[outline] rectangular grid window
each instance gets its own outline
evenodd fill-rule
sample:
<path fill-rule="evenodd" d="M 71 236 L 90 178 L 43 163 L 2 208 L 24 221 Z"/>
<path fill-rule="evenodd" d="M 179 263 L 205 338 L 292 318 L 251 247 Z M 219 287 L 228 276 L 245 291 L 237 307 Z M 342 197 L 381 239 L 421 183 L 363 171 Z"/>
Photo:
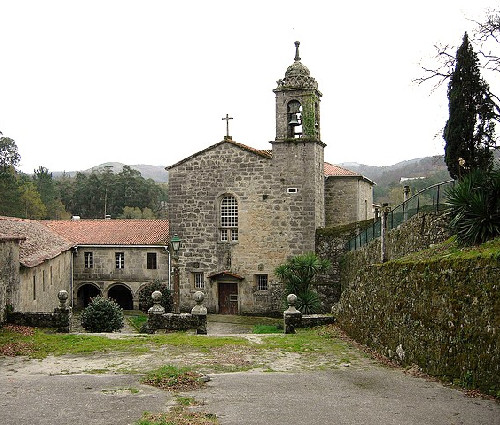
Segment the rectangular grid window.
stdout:
<path fill-rule="evenodd" d="M 204 289 L 205 287 L 204 276 L 203 272 L 195 272 L 194 274 L 193 272 L 194 278 L 194 283 L 195 289 Z"/>
<path fill-rule="evenodd" d="M 147 253 L 147 269 L 157 269 L 157 257 L 156 253 Z"/>
<path fill-rule="evenodd" d="M 257 285 L 257 289 L 262 291 L 263 290 L 268 290 L 268 275 L 266 274 L 258 274 L 260 275 L 256 275 Z"/>
<path fill-rule="evenodd" d="M 124 253 L 122 252 L 117 252 L 116 251 L 115 256 L 116 269 L 124 269 Z"/>
<path fill-rule="evenodd" d="M 220 207 L 220 241 L 225 242 L 234 242 L 238 241 L 238 204 L 236 199 L 232 196 L 227 196 L 222 199 Z"/>
<path fill-rule="evenodd" d="M 231 196 L 223 198 L 221 205 L 221 227 L 238 227 L 238 207 L 236 199 Z"/>
<path fill-rule="evenodd" d="M 84 267 L 87 268 L 93 268 L 93 252 L 84 252 Z"/>

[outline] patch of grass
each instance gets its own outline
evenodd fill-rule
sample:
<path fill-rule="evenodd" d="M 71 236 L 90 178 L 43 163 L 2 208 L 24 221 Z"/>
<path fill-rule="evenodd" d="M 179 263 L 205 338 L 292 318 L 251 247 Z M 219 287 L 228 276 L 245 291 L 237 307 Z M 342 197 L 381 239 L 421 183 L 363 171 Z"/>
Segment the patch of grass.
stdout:
<path fill-rule="evenodd" d="M 203 375 L 186 367 L 181 368 L 171 365 L 166 365 L 148 372 L 142 381 L 142 383 L 154 386 L 162 389 L 174 391 L 184 391 L 201 388 L 206 383 L 201 379 Z"/>
<path fill-rule="evenodd" d="M 349 350 L 349 346 L 340 340 L 332 338 L 328 335 L 322 333 L 323 327 L 308 329 L 298 329 L 296 334 L 285 334 L 262 337 L 263 343 L 254 347 L 272 350 L 282 350 L 286 352 L 304 353 L 309 352 L 316 352 L 321 353 L 328 352 L 334 354 L 345 355 Z"/>
<path fill-rule="evenodd" d="M 257 334 L 266 334 L 283 333 L 283 327 L 281 326 L 279 327 L 275 325 L 254 325 L 253 330 L 252 328 L 252 333 Z"/>
<path fill-rule="evenodd" d="M 142 418 L 133 425 L 216 425 L 220 424 L 215 414 L 199 412 L 190 412 L 182 407 L 172 409 L 169 413 L 154 414 L 146 412 L 144 413 Z"/>
<path fill-rule="evenodd" d="M 478 246 L 464 247 L 458 245 L 455 235 L 447 240 L 428 249 L 416 252 L 394 261 L 400 263 L 423 262 L 440 261 L 438 260 L 448 259 L 452 260 L 457 259 L 496 258 L 500 258 L 500 237 L 496 238 Z"/>
<path fill-rule="evenodd" d="M 143 312 L 134 310 L 135 311 L 128 311 L 124 312 L 125 316 L 125 318 L 130 324 L 133 328 L 139 332 L 144 324 L 147 322 L 148 318 L 147 314 Z"/>
<path fill-rule="evenodd" d="M 211 348 L 235 345 L 249 345 L 248 341 L 243 338 L 221 337 L 203 337 L 181 333 L 176 333 L 161 335 L 142 335 L 110 338 L 106 336 L 97 335 L 57 334 L 46 332 L 41 329 L 32 329 L 32 335 L 17 332 L 5 326 L 0 331 L 0 354 L 12 356 L 22 355 L 42 359 L 49 355 L 78 354 L 119 351 L 123 352 L 140 353 L 148 352 L 153 347 L 160 347 L 166 345 L 180 347 L 186 347 L 208 352 Z"/>
<path fill-rule="evenodd" d="M 182 406 L 191 406 L 196 405 L 198 404 L 194 398 L 192 397 L 177 396 L 176 399 L 177 403 Z"/>

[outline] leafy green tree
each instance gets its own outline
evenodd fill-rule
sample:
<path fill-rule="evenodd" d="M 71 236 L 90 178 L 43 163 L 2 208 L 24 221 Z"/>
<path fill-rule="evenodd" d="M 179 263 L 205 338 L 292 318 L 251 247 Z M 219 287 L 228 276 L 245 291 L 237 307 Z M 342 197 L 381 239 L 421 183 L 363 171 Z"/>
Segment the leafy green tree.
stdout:
<path fill-rule="evenodd" d="M 17 146 L 13 139 L 6 137 L 0 137 L 0 168 L 4 171 L 9 167 L 15 168 L 19 163 L 21 158 L 18 152 Z"/>
<path fill-rule="evenodd" d="M 21 210 L 15 216 L 31 219 L 45 219 L 47 212 L 47 210 L 32 180 L 26 175 L 21 175 L 18 180 L 19 193 L 20 193 Z"/>
<path fill-rule="evenodd" d="M 495 104 L 491 96 L 488 85 L 481 77 L 479 67 L 479 61 L 469 41 L 467 33 L 465 33 L 462 44 L 457 51 L 455 68 L 451 76 L 448 88 L 449 110 L 449 117 L 442 134 L 446 142 L 445 149 L 445 161 L 451 176 L 456 179 L 475 169 L 491 169 L 493 162 L 493 153 L 492 148 L 496 145 L 495 132 L 495 121 L 498 117 L 495 111 Z"/>
<path fill-rule="evenodd" d="M 318 312 L 320 308 L 320 301 L 316 292 L 311 288 L 317 274 L 327 271 L 331 265 L 329 261 L 318 257 L 313 253 L 306 254 L 297 256 L 290 259 L 285 263 L 279 266 L 275 269 L 275 273 L 282 281 L 285 285 L 285 296 L 294 293 L 297 297 L 297 307 L 303 314 L 309 314 Z"/>
<path fill-rule="evenodd" d="M 0 167 L 0 215 L 18 217 L 22 217 L 22 212 L 21 193 L 19 189 L 17 175 L 13 167 Z"/>
<path fill-rule="evenodd" d="M 53 179 L 52 173 L 50 173 L 46 167 L 41 166 L 36 170 L 34 170 L 33 180 L 42 201 L 45 206 L 47 212 L 44 218 L 49 219 L 65 219 L 69 218 L 70 214 L 66 212 L 65 208 L 61 201 L 58 188 Z"/>

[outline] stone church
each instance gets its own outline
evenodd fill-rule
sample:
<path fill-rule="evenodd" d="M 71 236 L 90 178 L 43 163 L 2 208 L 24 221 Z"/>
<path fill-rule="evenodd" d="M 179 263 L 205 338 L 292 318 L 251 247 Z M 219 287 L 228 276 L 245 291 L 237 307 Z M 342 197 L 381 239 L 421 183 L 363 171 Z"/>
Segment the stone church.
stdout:
<path fill-rule="evenodd" d="M 314 251 L 316 229 L 328 226 L 333 226 L 372 218 L 373 182 L 362 176 L 324 161 L 324 149 L 326 145 L 321 139 L 320 101 L 322 96 L 317 83 L 299 57 L 299 42 L 295 42 L 295 60 L 287 69 L 284 78 L 279 80 L 274 91 L 276 98 L 276 134 L 270 150 L 260 150 L 236 142 L 228 135 L 221 141 L 169 167 L 169 215 L 170 235 L 178 235 L 182 244 L 178 254 L 181 311 L 188 311 L 192 306 L 192 293 L 200 289 L 206 293 L 205 302 L 210 312 L 227 313 L 267 313 L 281 309 L 274 290 L 278 283 L 273 270 L 292 256 Z"/>

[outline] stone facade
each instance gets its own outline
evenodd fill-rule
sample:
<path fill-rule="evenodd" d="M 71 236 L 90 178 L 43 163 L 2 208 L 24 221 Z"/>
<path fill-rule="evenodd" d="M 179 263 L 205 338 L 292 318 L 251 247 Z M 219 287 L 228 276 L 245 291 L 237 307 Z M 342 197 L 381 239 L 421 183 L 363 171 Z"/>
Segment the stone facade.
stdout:
<path fill-rule="evenodd" d="M 325 205 L 326 221 L 329 227 L 347 224 L 367 220 L 373 217 L 372 209 L 373 207 L 373 183 L 362 176 L 328 176 L 325 180 Z"/>
<path fill-rule="evenodd" d="M 72 277 L 71 272 L 72 252 L 68 250 L 51 259 L 48 259 L 35 267 L 21 267 L 20 272 L 20 286 L 12 293 L 12 303 L 14 311 L 27 312 L 53 312 L 55 301 L 60 290 L 65 290 L 71 294 Z"/>
<path fill-rule="evenodd" d="M 19 245 L 20 239 L 15 237 L 2 237 L 0 240 L 0 324 L 4 322 L 5 318 L 5 311 L 7 306 L 12 304 L 12 293 L 14 289 L 19 287 L 20 280 L 19 275 Z"/>
<path fill-rule="evenodd" d="M 324 143 L 320 140 L 319 107 L 321 94 L 316 83 L 300 60 L 297 43 L 295 60 L 274 91 L 276 95 L 276 137 L 272 143 L 272 150 L 259 150 L 234 142 L 229 135 L 222 141 L 169 167 L 169 213 L 170 235 L 177 234 L 182 240 L 178 261 L 181 311 L 189 311 L 191 296 L 197 289 L 205 292 L 205 303 L 209 312 L 254 314 L 280 312 L 282 307 L 278 294 L 280 285 L 274 274 L 274 269 L 292 256 L 315 251 L 315 230 L 328 224 L 326 209 Z M 358 179 L 348 178 L 349 193 L 356 193 L 369 203 L 370 213 L 372 200 L 370 183 L 361 191 Z M 341 216 L 358 217 L 360 201 L 345 198 L 335 201 L 334 194 L 329 194 L 329 202 L 356 211 Z M 232 223 L 227 225 L 225 201 L 231 202 Z"/>
<path fill-rule="evenodd" d="M 83 308 L 89 301 L 87 295 L 92 293 L 91 288 L 95 288 L 103 297 L 120 298 L 122 307 L 129 303 L 129 308 L 139 309 L 139 292 L 143 285 L 156 280 L 163 282 L 169 282 L 169 255 L 164 246 L 149 246 L 145 247 L 125 246 L 98 246 L 80 245 L 74 258 L 73 273 L 74 280 L 73 305 L 78 308 Z M 116 253 L 123 253 L 123 268 L 116 268 Z M 156 257 L 155 268 L 148 268 L 148 254 Z M 92 255 L 92 267 L 85 267 L 89 265 L 89 255 Z"/>

